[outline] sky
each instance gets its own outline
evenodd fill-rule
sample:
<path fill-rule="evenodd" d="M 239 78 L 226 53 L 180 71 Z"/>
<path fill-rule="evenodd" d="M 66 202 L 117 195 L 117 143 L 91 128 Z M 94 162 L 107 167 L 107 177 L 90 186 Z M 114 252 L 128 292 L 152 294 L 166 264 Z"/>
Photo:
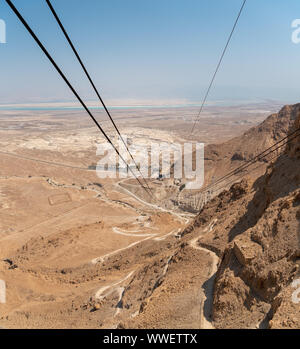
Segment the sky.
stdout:
<path fill-rule="evenodd" d="M 240 0 L 52 0 L 52 4 L 60 17 L 105 101 L 130 100 L 137 102 L 148 100 L 157 103 L 164 101 L 171 103 L 184 100 L 200 104 L 232 27 L 242 2 Z M 237 27 L 208 100 L 262 100 L 267 99 L 300 103 L 300 44 L 294 44 L 291 39 L 293 30 L 290 25 L 294 19 L 300 18 L 300 2 L 296 0 L 248 0 Z M 4 0 L 0 4 L 0 18 L 6 22 L 6 44 L 0 44 L 0 80 L 1 84 L 0 103 L 30 103 L 56 101 L 73 101 L 74 97 Z M 96 98 L 81 69 L 44 0 L 13 0 L 16 6 L 85 100 L 95 100 Z"/>

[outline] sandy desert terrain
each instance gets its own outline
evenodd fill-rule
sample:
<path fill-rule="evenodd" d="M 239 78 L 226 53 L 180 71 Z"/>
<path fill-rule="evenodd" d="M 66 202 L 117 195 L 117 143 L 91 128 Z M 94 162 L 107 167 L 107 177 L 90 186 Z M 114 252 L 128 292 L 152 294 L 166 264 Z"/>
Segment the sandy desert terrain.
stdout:
<path fill-rule="evenodd" d="M 195 213 L 181 205 L 174 204 L 174 197 L 178 197 L 179 187 L 171 180 L 150 179 L 148 183 L 155 195 L 153 200 L 130 179 L 98 178 L 94 169 L 97 162 L 96 146 L 105 142 L 82 111 L 36 111 L 1 110 L 0 115 L 0 279 L 5 280 L 7 289 L 7 302 L 1 305 L 0 326 L 4 328 L 80 328 L 151 327 L 210 328 L 211 293 L 219 259 L 215 253 L 198 245 L 197 241 L 202 234 L 212 232 L 217 221 L 211 220 L 192 236 L 181 234 L 194 221 Z M 114 111 L 116 121 L 123 133 L 134 143 L 156 141 L 183 143 L 187 140 L 196 109 L 191 108 L 119 110 Z M 275 104 L 263 104 L 234 107 L 211 107 L 203 114 L 193 140 L 217 145 L 239 136 L 260 123 L 277 108 Z M 208 164 L 207 174 L 209 178 L 225 171 L 229 165 L 224 163 L 215 168 Z M 113 131 L 101 111 L 96 115 L 109 133 L 113 136 Z M 164 305 L 164 312 L 158 311 Z M 184 194 L 182 201 L 187 200 Z"/>

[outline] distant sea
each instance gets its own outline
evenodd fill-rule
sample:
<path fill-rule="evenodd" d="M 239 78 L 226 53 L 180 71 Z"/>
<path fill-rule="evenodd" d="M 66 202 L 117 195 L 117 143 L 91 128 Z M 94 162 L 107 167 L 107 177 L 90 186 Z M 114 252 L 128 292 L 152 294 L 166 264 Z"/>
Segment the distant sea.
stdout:
<path fill-rule="evenodd" d="M 0 106 L 0 110 L 24 111 L 54 111 L 75 110 L 84 110 L 84 108 L 82 107 L 28 107 L 6 106 Z M 199 105 L 170 105 L 152 106 L 148 106 L 144 105 L 146 106 L 108 106 L 109 109 L 149 109 L 170 108 L 177 108 L 196 107 L 201 106 Z M 102 107 L 88 107 L 89 109 L 94 110 L 104 110 L 104 108 Z"/>
<path fill-rule="evenodd" d="M 78 106 L 79 107 L 71 106 L 73 107 L 67 106 L 52 106 L 54 107 L 49 106 L 45 107 L 41 106 L 31 106 L 9 105 L 0 105 L 0 110 L 13 111 L 54 111 L 77 110 L 82 110 L 85 108 Z M 199 108 L 202 104 L 194 104 L 183 104 L 161 105 L 142 105 L 120 106 L 108 106 L 109 109 L 120 109 L 118 110 L 127 109 L 156 109 L 179 108 Z M 240 105 L 247 104 L 255 104 L 263 102 L 257 100 L 249 101 L 243 101 L 221 101 L 207 102 L 206 107 L 218 106 L 222 106 L 227 107 Z M 92 106 L 88 109 L 95 110 L 104 110 L 104 107 L 98 107 Z"/>

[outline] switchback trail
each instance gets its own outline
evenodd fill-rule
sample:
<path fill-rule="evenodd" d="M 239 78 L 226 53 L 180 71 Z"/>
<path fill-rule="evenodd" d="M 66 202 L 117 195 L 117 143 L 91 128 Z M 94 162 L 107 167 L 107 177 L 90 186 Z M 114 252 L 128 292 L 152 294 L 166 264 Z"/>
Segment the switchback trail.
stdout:
<path fill-rule="evenodd" d="M 198 245 L 198 241 L 204 236 L 202 234 L 205 232 L 211 232 L 214 226 L 218 219 L 214 219 L 209 225 L 209 226 L 202 231 L 201 235 L 193 239 L 189 243 L 190 247 L 204 252 L 208 254 L 211 258 L 211 265 L 208 273 L 207 280 L 202 286 L 204 292 L 201 292 L 201 294 L 204 293 L 200 300 L 200 329 L 213 329 L 211 321 L 212 306 L 213 298 L 213 289 L 215 277 L 217 270 L 219 259 L 215 253 L 208 249 L 202 247 Z"/>

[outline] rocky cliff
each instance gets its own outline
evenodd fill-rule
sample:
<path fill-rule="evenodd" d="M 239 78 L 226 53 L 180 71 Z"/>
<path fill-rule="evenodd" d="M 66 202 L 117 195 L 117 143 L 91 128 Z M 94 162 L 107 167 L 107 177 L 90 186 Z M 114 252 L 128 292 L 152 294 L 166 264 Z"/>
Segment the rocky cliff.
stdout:
<path fill-rule="evenodd" d="M 213 308 L 213 319 L 215 327 L 220 328 L 300 328 L 300 305 L 295 302 L 295 289 L 293 282 L 299 278 L 300 252 L 300 136 L 293 139 L 287 144 L 284 152 L 268 166 L 264 175 L 256 179 L 247 178 L 240 183 L 233 185 L 229 191 L 224 191 L 204 208 L 195 221 L 192 230 L 213 219 L 218 220 L 214 229 L 201 240 L 201 245 L 215 251 L 219 256 L 221 261 L 218 268 L 214 285 Z M 249 131 L 245 136 L 250 138 L 265 130 L 274 140 L 278 140 L 287 132 L 292 132 L 300 128 L 300 121 L 299 104 L 284 107 L 276 117 L 272 115 L 260 126 Z M 271 144 L 269 139 L 265 139 L 263 134 L 259 146 L 265 145 L 260 150 Z M 287 119 L 292 120 L 291 124 L 280 121 Z M 288 130 L 284 129 L 289 126 Z"/>

